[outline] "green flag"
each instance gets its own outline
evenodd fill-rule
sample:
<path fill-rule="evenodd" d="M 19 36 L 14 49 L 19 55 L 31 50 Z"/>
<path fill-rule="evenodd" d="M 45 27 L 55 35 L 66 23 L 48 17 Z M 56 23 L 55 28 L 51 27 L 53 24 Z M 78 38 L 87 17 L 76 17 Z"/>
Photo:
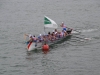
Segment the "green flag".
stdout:
<path fill-rule="evenodd" d="M 53 28 L 57 28 L 58 27 L 56 23 L 57 22 L 55 22 L 51 19 L 49 17 L 45 16 L 44 19 L 44 26 L 46 27 Z"/>

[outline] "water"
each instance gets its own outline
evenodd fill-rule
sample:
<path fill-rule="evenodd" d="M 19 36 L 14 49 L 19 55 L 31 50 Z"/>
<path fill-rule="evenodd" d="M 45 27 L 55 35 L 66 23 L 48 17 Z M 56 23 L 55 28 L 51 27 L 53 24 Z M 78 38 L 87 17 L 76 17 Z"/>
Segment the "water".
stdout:
<path fill-rule="evenodd" d="M 100 75 L 100 24 L 100 1 L 98 0 L 62 0 L 34 0 L 0 0 L 0 75 Z M 40 50 L 33 51 L 31 52 L 27 52 L 25 44 L 25 40 L 23 35 L 26 33 L 29 33 L 37 35 L 41 33 L 42 35 L 43 33 L 43 23 L 44 15 L 45 15 L 51 18 L 56 21 L 58 25 L 60 25 L 62 21 L 69 27 L 73 28 L 74 32 L 70 39 L 67 40 L 52 47 L 49 52 L 45 54 Z M 78 31 L 82 33 L 78 33 L 75 31 Z"/>

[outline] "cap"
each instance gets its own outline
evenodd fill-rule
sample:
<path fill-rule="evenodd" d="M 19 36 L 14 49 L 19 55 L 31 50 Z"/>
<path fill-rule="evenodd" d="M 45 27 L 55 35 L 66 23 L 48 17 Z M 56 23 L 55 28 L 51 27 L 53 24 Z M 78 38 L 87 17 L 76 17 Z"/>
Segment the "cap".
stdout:
<path fill-rule="evenodd" d="M 29 33 L 29 37 L 32 37 L 31 33 L 30 35 Z"/>
<path fill-rule="evenodd" d="M 63 21 L 62 23 L 64 23 Z"/>
<path fill-rule="evenodd" d="M 41 37 L 41 34 L 40 35 Z"/>

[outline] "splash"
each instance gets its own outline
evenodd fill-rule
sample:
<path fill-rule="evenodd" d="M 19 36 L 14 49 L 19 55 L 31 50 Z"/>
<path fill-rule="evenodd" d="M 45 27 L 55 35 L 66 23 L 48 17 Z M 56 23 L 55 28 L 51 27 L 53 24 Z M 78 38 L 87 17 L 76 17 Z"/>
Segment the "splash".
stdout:
<path fill-rule="evenodd" d="M 92 32 L 98 30 L 96 29 L 89 29 L 85 30 L 80 31 L 82 32 Z"/>
<path fill-rule="evenodd" d="M 83 38 L 86 40 L 92 40 L 92 38 Z"/>
<path fill-rule="evenodd" d="M 72 33 L 78 33 L 80 32 L 72 31 Z"/>
<path fill-rule="evenodd" d="M 79 31 L 73 30 L 72 33 L 77 34 L 78 33 L 82 33 Z"/>

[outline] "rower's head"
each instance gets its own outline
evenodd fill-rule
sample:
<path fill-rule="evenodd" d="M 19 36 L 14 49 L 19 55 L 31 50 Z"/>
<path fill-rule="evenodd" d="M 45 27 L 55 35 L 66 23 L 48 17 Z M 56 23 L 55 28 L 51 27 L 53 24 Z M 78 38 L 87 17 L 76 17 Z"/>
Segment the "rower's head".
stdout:
<path fill-rule="evenodd" d="M 29 37 L 32 38 L 32 36 Z"/>
<path fill-rule="evenodd" d="M 64 22 L 62 22 L 61 25 L 62 28 L 64 26 Z"/>
<path fill-rule="evenodd" d="M 29 38 L 33 37 L 31 36 L 33 35 L 29 34 Z"/>
<path fill-rule="evenodd" d="M 42 36 L 41 33 L 40 36 Z"/>
<path fill-rule="evenodd" d="M 64 25 L 64 22 L 61 23 Z"/>
<path fill-rule="evenodd" d="M 55 32 L 57 32 L 57 29 L 55 29 Z"/>
<path fill-rule="evenodd" d="M 47 33 L 50 34 L 50 32 Z"/>

